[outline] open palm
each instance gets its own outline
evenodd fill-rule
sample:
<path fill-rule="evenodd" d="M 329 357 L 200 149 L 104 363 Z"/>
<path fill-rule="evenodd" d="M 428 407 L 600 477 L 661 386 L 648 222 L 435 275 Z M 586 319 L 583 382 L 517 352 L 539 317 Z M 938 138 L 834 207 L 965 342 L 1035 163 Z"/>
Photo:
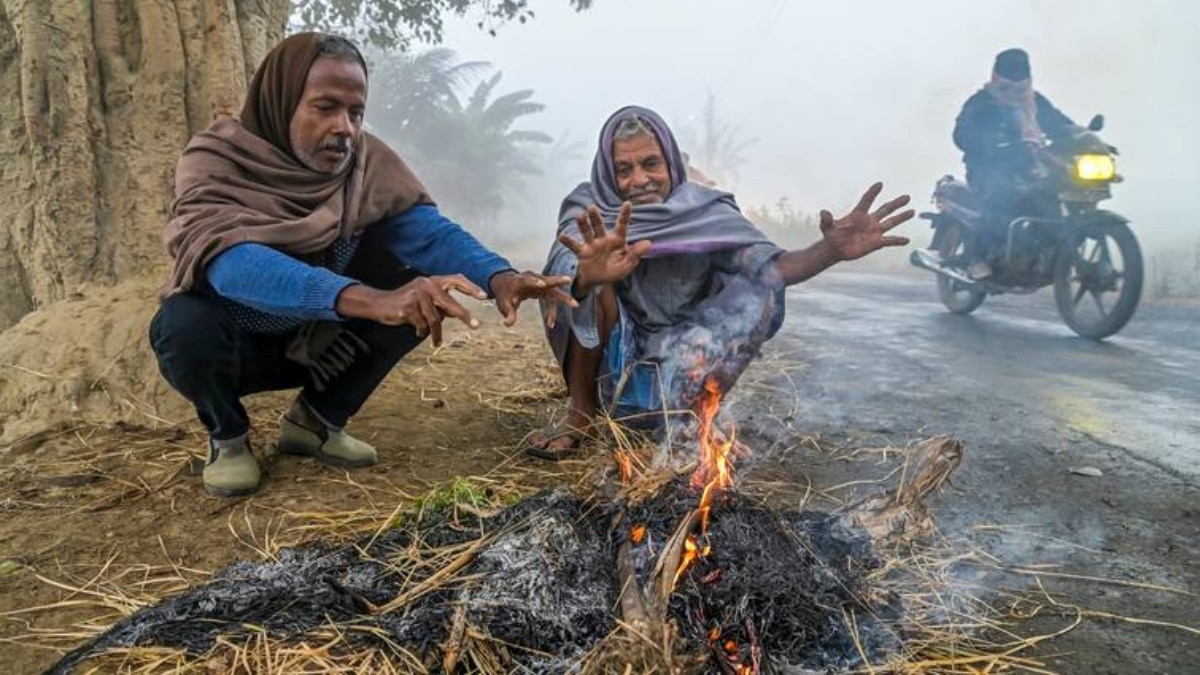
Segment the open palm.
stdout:
<path fill-rule="evenodd" d="M 619 281 L 625 278 L 634 270 L 651 247 L 651 241 L 642 241 L 629 245 L 627 239 L 632 210 L 632 205 L 627 201 L 622 207 L 612 230 L 606 228 L 598 208 L 594 205 L 576 217 L 576 223 L 584 241 L 577 241 L 564 233 L 559 236 L 559 241 L 573 252 L 578 258 L 576 282 L 576 292 L 586 292 L 599 285 Z"/>
<path fill-rule="evenodd" d="M 820 227 L 825 243 L 839 260 L 847 261 L 857 259 L 885 247 L 906 245 L 909 241 L 906 237 L 886 235 L 889 231 L 914 217 L 914 211 L 907 210 L 897 214 L 897 210 L 909 203 L 909 195 L 904 195 L 886 203 L 872 213 L 870 209 L 883 188 L 882 183 L 876 183 L 867 190 L 853 211 L 841 218 L 835 219 L 829 211 L 820 211 Z"/>

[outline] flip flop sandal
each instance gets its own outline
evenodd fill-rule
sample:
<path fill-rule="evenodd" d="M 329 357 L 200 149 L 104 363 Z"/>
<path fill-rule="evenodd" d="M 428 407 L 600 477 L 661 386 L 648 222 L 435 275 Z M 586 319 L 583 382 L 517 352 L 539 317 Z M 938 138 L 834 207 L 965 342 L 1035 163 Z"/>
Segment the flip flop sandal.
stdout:
<path fill-rule="evenodd" d="M 551 432 L 544 435 L 544 443 L 539 443 L 535 441 L 531 441 L 524 446 L 523 452 L 530 456 L 549 461 L 559 461 L 576 457 L 582 454 L 582 434 L 575 429 L 564 429 L 560 427 Z M 570 438 L 572 442 L 568 447 L 554 447 L 554 444 L 562 438 Z"/>

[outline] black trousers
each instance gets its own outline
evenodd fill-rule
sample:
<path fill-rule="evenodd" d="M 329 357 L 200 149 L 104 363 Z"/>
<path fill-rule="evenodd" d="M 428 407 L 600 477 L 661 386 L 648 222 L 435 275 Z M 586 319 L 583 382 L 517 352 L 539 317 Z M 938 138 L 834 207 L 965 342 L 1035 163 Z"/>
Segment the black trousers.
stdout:
<path fill-rule="evenodd" d="M 371 354 L 360 357 L 322 391 L 316 390 L 306 369 L 285 357 L 285 348 L 294 334 L 269 335 L 249 333 L 240 328 L 212 290 L 198 287 L 195 291 L 176 295 L 164 301 L 151 323 L 149 337 L 161 372 L 168 383 L 193 404 L 200 419 L 214 440 L 229 440 L 249 432 L 249 419 L 240 399 L 250 393 L 301 388 L 304 401 L 328 423 L 341 427 L 357 412 L 400 359 L 422 342 L 411 325 L 388 326 L 365 320 L 349 320 L 344 326 L 369 346 Z M 392 260 L 389 271 L 378 276 L 371 285 L 378 288 L 398 288 L 418 276 L 416 272 L 400 267 Z M 346 275 L 361 279 L 353 274 L 357 257 Z"/>
<path fill-rule="evenodd" d="M 1017 217 L 1052 216 L 1057 208 L 1057 195 L 1038 189 L 1037 185 L 1021 177 L 1029 175 L 1030 169 L 1015 169 L 1004 166 L 968 166 L 967 177 L 968 184 L 979 197 L 982 210 L 982 230 L 977 252 L 979 258 L 995 257 L 1004 250 L 1007 244 L 1009 224 Z"/>
<path fill-rule="evenodd" d="M 1000 250 L 1007 237 L 1008 224 L 1020 214 L 1023 196 L 1012 171 L 1003 168 L 985 167 L 971 167 L 967 173 L 967 180 L 972 190 L 979 196 L 982 209 L 982 229 L 977 243 L 976 257 L 983 259 L 995 254 Z"/>

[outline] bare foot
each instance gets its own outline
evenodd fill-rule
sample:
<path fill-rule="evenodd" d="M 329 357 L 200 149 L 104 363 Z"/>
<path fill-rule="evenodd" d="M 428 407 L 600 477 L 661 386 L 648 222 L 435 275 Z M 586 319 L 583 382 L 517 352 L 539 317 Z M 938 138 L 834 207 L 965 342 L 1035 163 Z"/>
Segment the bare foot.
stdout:
<path fill-rule="evenodd" d="M 532 456 L 551 461 L 556 461 L 579 455 L 582 440 L 591 432 L 591 420 L 588 415 L 572 409 L 564 420 L 548 431 L 534 432 L 525 448 L 525 452 Z"/>

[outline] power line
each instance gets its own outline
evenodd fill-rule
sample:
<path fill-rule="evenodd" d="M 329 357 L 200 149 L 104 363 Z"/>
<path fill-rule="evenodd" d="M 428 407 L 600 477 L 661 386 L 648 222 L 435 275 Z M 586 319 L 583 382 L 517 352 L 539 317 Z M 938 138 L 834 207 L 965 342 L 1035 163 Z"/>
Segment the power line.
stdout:
<path fill-rule="evenodd" d="M 751 65 L 761 50 L 786 9 L 788 0 L 772 0 L 751 38 L 753 43 L 737 51 L 742 56 L 713 87 L 717 90 L 723 90 L 728 83 L 736 78 L 747 66 Z"/>

